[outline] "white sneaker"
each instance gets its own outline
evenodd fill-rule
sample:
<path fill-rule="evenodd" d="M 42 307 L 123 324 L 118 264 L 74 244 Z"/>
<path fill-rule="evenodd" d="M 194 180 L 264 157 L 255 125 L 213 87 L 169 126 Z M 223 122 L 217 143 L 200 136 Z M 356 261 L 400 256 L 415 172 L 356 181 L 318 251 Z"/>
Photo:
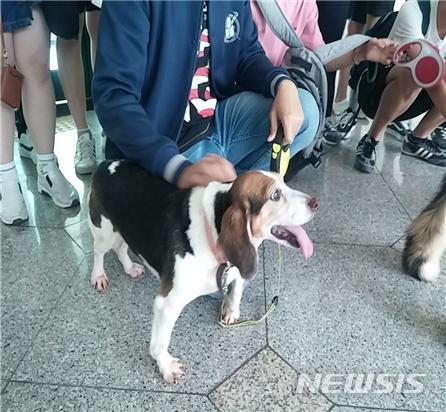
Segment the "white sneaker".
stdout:
<path fill-rule="evenodd" d="M 64 208 L 69 208 L 79 203 L 79 196 L 76 190 L 63 175 L 57 165 L 57 161 L 47 162 L 44 166 L 38 168 L 38 189 L 39 193 L 43 193 L 49 195 L 57 206 Z"/>
<path fill-rule="evenodd" d="M 88 174 L 92 173 L 96 166 L 96 155 L 95 142 L 90 131 L 87 131 L 78 137 L 75 154 L 74 161 L 75 169 L 76 173 L 81 174 Z"/>
<path fill-rule="evenodd" d="M 25 133 L 20 134 L 19 142 L 19 152 L 20 156 L 24 158 L 29 158 L 36 166 L 37 162 L 37 157 L 35 148 L 31 136 L 29 132 Z"/>
<path fill-rule="evenodd" d="M 0 174 L 0 193 L 1 197 L 0 204 L 0 218 L 2 222 L 8 225 L 19 225 L 25 222 L 28 218 L 27 208 L 26 207 L 18 179 L 9 179 L 3 182 Z"/>

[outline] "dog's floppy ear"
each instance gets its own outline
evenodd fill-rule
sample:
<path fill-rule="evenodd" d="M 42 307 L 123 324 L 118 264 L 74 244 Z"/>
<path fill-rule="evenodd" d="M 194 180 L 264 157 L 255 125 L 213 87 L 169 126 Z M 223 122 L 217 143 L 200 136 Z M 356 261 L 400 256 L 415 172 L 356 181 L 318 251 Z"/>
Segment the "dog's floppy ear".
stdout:
<path fill-rule="evenodd" d="M 256 274 L 258 261 L 257 251 L 251 242 L 250 236 L 248 233 L 248 223 L 247 211 L 242 208 L 241 205 L 233 204 L 227 209 L 223 215 L 220 234 L 218 240 L 218 244 L 224 252 L 227 260 L 238 268 L 242 277 L 246 279 L 252 278 Z"/>

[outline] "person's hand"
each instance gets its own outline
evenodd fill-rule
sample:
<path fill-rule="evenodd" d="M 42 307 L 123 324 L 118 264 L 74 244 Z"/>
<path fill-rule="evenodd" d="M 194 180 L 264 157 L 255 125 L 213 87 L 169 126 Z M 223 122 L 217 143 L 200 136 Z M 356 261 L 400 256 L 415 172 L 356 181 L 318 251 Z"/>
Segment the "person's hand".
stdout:
<path fill-rule="evenodd" d="M 177 184 L 180 189 L 184 189 L 199 186 L 205 186 L 212 181 L 227 182 L 235 180 L 237 176 L 233 165 L 225 159 L 219 156 L 213 154 L 209 154 L 196 163 L 185 168 L 180 176 Z"/>
<path fill-rule="evenodd" d="M 390 64 L 393 60 L 393 56 L 397 48 L 397 43 L 392 40 L 383 38 L 379 39 L 373 38 L 359 48 L 358 53 L 362 58 L 362 60 L 366 60 L 380 63 L 386 65 Z"/>
<path fill-rule="evenodd" d="M 292 81 L 287 79 L 282 81 L 279 85 L 270 113 L 270 122 L 271 124 L 270 133 L 267 139 L 268 142 L 272 142 L 275 138 L 278 130 L 279 123 L 282 125 L 284 136 L 283 144 L 289 144 L 293 143 L 295 137 L 299 131 L 304 120 L 304 116 L 299 97 L 296 85 Z"/>

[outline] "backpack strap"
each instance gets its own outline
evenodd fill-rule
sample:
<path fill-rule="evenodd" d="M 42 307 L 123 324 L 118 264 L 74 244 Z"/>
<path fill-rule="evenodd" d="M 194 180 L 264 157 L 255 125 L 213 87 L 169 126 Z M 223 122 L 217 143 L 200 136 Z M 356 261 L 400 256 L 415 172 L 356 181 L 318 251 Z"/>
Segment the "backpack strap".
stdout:
<path fill-rule="evenodd" d="M 294 48 L 304 48 L 304 46 L 300 39 L 295 32 L 293 28 L 281 9 L 276 0 L 257 0 L 256 2 L 267 23 L 270 28 L 279 39 L 289 47 Z"/>
<path fill-rule="evenodd" d="M 422 23 L 422 31 L 423 35 L 426 35 L 429 27 L 431 10 L 431 5 L 430 0 L 418 0 L 418 4 L 422 13 L 423 20 Z"/>
<path fill-rule="evenodd" d="M 346 37 L 342 39 L 324 45 L 315 50 L 314 51 L 324 65 L 352 51 L 367 42 L 372 38 L 368 36 L 360 34 L 355 34 Z"/>

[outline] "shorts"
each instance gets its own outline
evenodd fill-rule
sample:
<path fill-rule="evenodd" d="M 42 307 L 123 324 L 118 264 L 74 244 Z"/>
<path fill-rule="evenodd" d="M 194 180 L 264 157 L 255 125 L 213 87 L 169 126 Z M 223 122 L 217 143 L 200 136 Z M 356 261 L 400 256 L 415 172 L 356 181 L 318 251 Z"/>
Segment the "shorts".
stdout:
<path fill-rule="evenodd" d="M 79 35 L 79 14 L 80 14 L 86 11 L 90 11 L 101 10 L 90 2 L 92 1 L 42 1 L 42 10 L 50 32 L 63 39 L 77 39 Z"/>
<path fill-rule="evenodd" d="M 374 17 L 380 17 L 388 13 L 393 11 L 395 1 L 381 1 L 351 1 L 350 7 L 349 16 L 352 21 L 360 23 L 365 24 L 367 15 L 370 15 Z"/>
<path fill-rule="evenodd" d="M 376 79 L 372 83 L 368 83 L 366 79 L 366 75 L 363 76 L 358 86 L 358 102 L 360 107 L 367 116 L 372 119 L 375 117 L 382 95 L 386 86 L 386 78 L 393 66 L 386 66 L 379 64 Z M 433 107 L 433 103 L 425 90 L 422 90 L 416 99 L 408 109 L 395 120 L 399 121 L 412 119 L 428 111 Z"/>
<path fill-rule="evenodd" d="M 5 32 L 12 32 L 18 29 L 32 25 L 31 24 L 33 19 L 32 16 L 32 8 L 41 2 L 37 1 L 5 1 L 1 0 L 1 14 L 3 30 Z"/>

